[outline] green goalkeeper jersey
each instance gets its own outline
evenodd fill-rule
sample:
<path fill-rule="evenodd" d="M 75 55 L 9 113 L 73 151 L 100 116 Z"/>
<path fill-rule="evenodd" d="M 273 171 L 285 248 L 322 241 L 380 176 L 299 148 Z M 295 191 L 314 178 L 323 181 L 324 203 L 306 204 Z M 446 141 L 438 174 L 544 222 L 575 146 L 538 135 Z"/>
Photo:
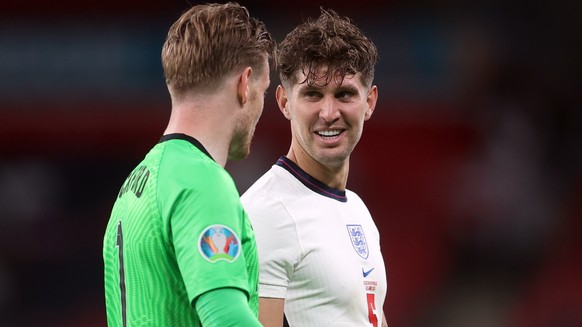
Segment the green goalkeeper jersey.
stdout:
<path fill-rule="evenodd" d="M 258 264 L 255 237 L 246 213 L 240 202 L 239 194 L 231 177 L 225 169 L 216 163 L 197 140 L 182 134 L 170 134 L 163 137 L 126 179 L 119 192 L 105 232 L 103 249 L 105 292 L 108 326 L 201 326 L 193 304 L 197 297 L 210 290 L 227 287 L 242 289 L 248 296 L 249 304 L 254 313 L 258 314 Z"/>

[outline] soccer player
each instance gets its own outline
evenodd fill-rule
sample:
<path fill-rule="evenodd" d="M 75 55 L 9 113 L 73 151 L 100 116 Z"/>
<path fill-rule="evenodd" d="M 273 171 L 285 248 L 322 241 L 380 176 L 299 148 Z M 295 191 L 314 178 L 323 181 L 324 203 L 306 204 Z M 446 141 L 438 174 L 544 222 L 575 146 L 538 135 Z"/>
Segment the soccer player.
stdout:
<path fill-rule="evenodd" d="M 258 263 L 255 236 L 232 179 L 224 168 L 226 162 L 247 156 L 256 124 L 263 110 L 265 92 L 269 85 L 269 63 L 276 45 L 263 23 L 249 16 L 247 9 L 235 3 L 196 5 L 184 13 L 170 28 L 162 50 L 162 63 L 172 105 L 168 124 L 161 139 L 129 175 L 118 193 L 104 237 L 103 249 L 107 320 L 109 326 L 222 326 L 260 326 L 258 318 Z"/>
<path fill-rule="evenodd" d="M 376 46 L 348 18 L 339 16 L 335 11 L 322 9 L 319 18 L 305 21 L 288 34 L 277 48 L 277 66 L 281 82 L 276 91 L 276 99 L 281 112 L 290 122 L 292 141 L 287 155 L 280 157 L 276 163 L 244 193 L 241 199 L 255 230 L 259 254 L 260 285 L 259 318 L 264 326 L 282 326 L 286 317 L 290 326 L 387 326 L 383 311 L 387 285 L 385 268 L 380 248 L 379 233 L 367 208 L 358 195 L 346 188 L 348 177 L 350 155 L 362 135 L 364 122 L 370 118 L 376 105 L 378 94 L 377 86 L 372 85 L 377 54 Z"/>

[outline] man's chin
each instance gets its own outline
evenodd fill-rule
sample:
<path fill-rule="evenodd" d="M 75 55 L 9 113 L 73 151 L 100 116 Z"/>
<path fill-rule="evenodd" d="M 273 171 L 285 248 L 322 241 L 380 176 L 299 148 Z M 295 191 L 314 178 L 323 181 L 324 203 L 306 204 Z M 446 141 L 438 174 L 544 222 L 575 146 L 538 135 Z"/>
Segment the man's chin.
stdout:
<path fill-rule="evenodd" d="M 242 149 L 238 151 L 230 153 L 229 154 L 227 159 L 229 160 L 227 161 L 236 161 L 241 160 L 247 158 L 250 152 L 248 148 L 247 149 L 243 151 Z"/>
<path fill-rule="evenodd" d="M 319 163 L 331 168 L 332 167 L 340 167 L 344 165 L 349 158 L 349 155 L 346 155 L 345 152 L 341 152 L 335 153 L 330 151 L 326 153 L 319 153 L 319 156 L 315 157 L 316 161 L 320 162 Z"/>

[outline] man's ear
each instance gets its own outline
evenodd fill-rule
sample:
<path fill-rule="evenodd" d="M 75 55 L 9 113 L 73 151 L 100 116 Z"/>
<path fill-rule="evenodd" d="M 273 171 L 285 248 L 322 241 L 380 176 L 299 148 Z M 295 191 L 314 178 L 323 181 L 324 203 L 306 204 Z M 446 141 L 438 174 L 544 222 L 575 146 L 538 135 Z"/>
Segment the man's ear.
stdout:
<path fill-rule="evenodd" d="M 378 92 L 377 87 L 378 86 L 374 85 L 370 88 L 367 98 L 367 109 L 364 116 L 364 120 L 368 120 L 371 116 L 375 108 L 377 102 L 378 96 Z"/>
<path fill-rule="evenodd" d="M 287 93 L 286 89 L 281 85 L 278 85 L 276 91 L 276 100 L 278 104 L 279 108 L 285 117 L 290 120 L 290 115 L 289 111 L 287 107 L 288 100 Z"/>
<path fill-rule="evenodd" d="M 252 68 L 250 67 L 246 67 L 242 72 L 239 78 L 237 85 L 237 97 L 240 104 L 242 106 L 248 101 L 249 91 L 249 83 L 250 77 L 252 73 Z"/>

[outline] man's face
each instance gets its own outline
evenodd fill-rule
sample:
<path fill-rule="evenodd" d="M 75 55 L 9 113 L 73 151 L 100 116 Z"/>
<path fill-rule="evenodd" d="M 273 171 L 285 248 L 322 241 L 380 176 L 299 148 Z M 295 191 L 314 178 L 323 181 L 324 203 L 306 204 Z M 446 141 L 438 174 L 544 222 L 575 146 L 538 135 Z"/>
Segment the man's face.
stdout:
<path fill-rule="evenodd" d="M 339 85 L 333 77 L 326 86 L 324 75 L 326 68 L 322 68 L 314 85 L 310 86 L 305 83 L 291 85 L 290 89 L 280 86 L 277 90 L 277 99 L 280 108 L 286 118 L 290 120 L 292 133 L 292 145 L 295 149 L 295 155 L 301 156 L 306 155 L 321 164 L 330 168 L 336 168 L 344 165 L 361 137 L 363 130 L 364 121 L 370 118 L 375 106 L 377 98 L 377 89 L 375 85 L 369 88 L 362 84 L 360 73 L 347 75 Z M 300 70 L 296 76 L 296 81 L 304 81 L 306 76 Z"/>

